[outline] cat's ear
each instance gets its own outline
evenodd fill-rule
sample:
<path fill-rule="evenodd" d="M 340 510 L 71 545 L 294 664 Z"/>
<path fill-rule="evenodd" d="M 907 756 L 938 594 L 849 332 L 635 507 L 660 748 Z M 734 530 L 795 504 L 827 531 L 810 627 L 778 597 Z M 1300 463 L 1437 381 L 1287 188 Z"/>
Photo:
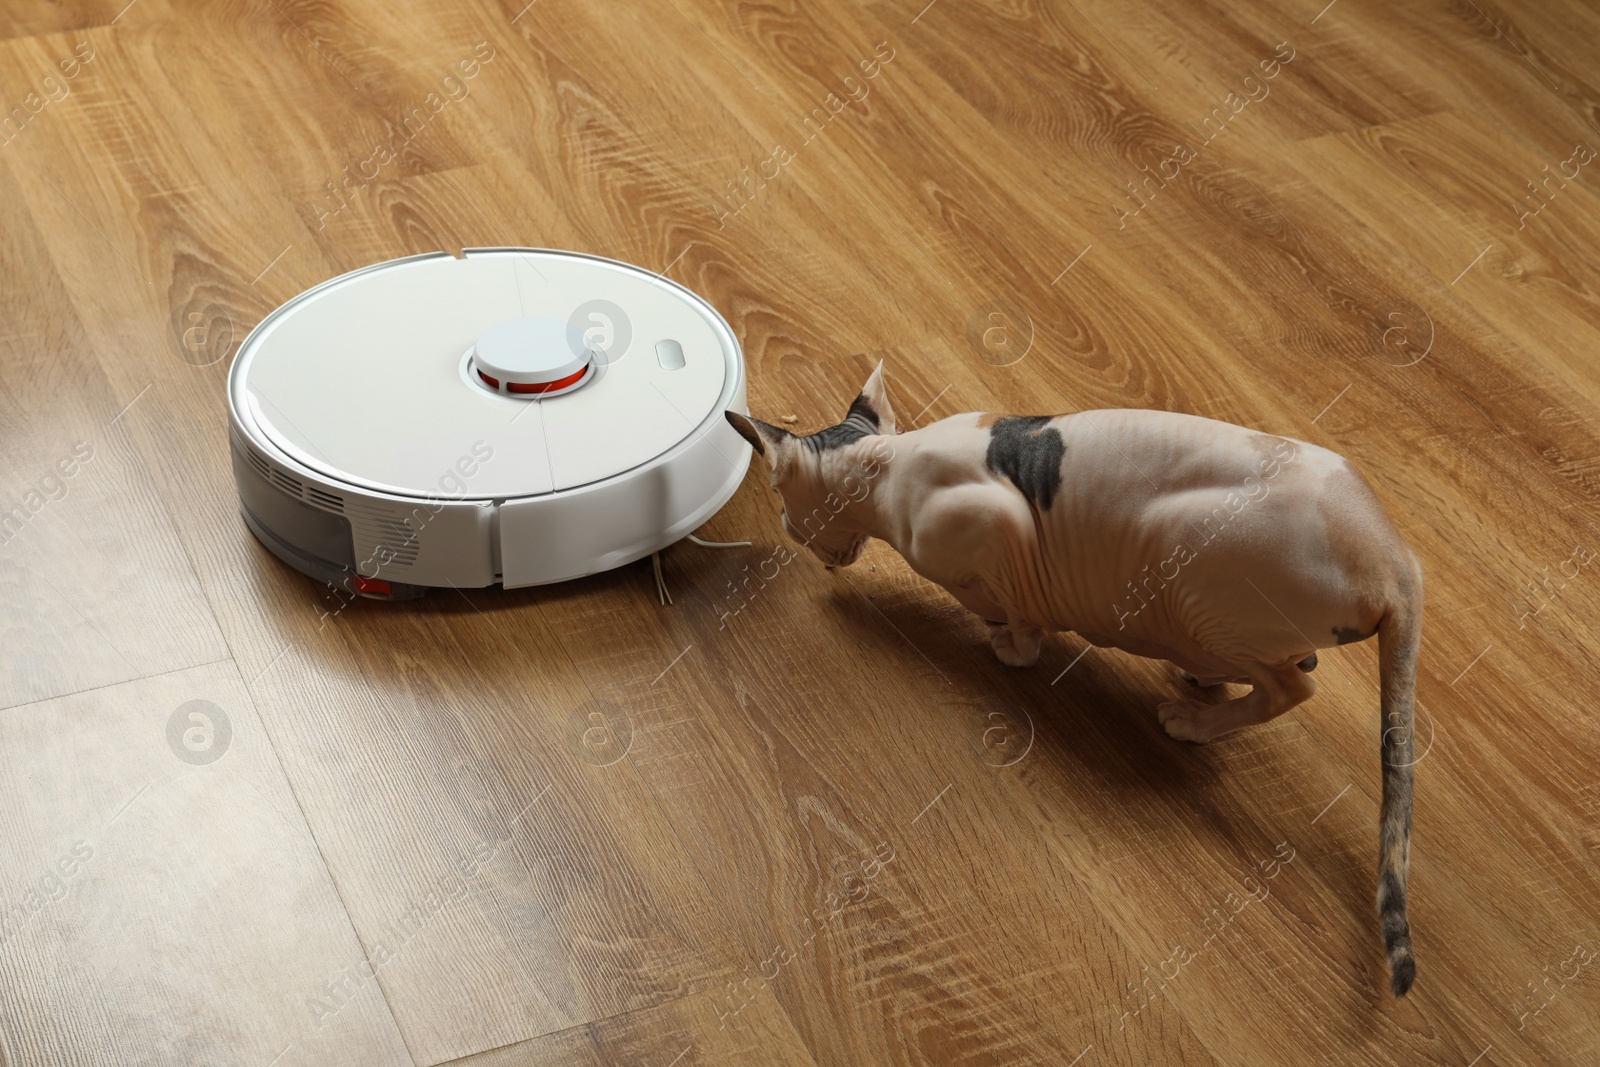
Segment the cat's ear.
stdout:
<path fill-rule="evenodd" d="M 789 431 L 754 418 L 730 410 L 725 412 L 726 419 L 738 433 L 753 447 L 756 452 L 764 457 L 772 468 L 777 469 L 781 461 L 786 457 L 795 438 Z"/>
<path fill-rule="evenodd" d="M 856 400 L 852 405 L 852 413 L 863 406 L 871 413 L 879 434 L 892 435 L 898 432 L 894 413 L 890 403 L 884 377 L 884 364 L 881 360 L 865 384 Z"/>

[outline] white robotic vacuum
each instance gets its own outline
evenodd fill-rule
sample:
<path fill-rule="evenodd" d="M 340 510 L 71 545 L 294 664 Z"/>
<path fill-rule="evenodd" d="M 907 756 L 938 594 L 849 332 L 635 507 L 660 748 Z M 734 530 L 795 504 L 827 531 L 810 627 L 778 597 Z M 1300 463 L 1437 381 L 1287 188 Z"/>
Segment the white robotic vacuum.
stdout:
<path fill-rule="evenodd" d="M 266 548 L 292 568 L 360 595 L 404 600 L 436 587 L 528 586 L 572 579 L 633 562 L 685 537 L 724 505 L 744 477 L 752 452 L 722 415 L 746 407 L 742 351 L 727 322 L 702 297 L 659 275 L 621 262 L 572 252 L 516 248 L 486 248 L 408 257 L 358 270 L 322 283 L 272 312 L 246 337 L 231 367 L 228 389 L 233 465 L 246 525 Z"/>

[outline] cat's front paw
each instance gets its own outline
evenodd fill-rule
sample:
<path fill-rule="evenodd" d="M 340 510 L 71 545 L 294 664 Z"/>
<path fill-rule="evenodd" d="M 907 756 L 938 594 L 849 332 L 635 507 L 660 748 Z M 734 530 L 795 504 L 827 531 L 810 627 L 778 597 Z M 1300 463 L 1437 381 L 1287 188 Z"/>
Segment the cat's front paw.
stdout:
<path fill-rule="evenodd" d="M 1201 724 L 1202 717 L 1211 710 L 1211 706 L 1196 700 L 1187 699 L 1163 703 L 1158 706 L 1158 718 L 1166 733 L 1175 739 L 1204 744 L 1212 738 Z"/>
<path fill-rule="evenodd" d="M 996 656 L 1002 663 L 1016 667 L 1032 667 L 1040 657 L 1042 633 L 1037 630 L 1019 630 L 1004 626 L 991 626 L 991 644 Z"/>
<path fill-rule="evenodd" d="M 1034 649 L 1031 654 L 1013 647 L 1006 647 L 996 646 L 994 650 L 997 658 L 1004 664 L 1015 667 L 1032 667 L 1037 661 L 1040 654 L 1038 649 Z"/>

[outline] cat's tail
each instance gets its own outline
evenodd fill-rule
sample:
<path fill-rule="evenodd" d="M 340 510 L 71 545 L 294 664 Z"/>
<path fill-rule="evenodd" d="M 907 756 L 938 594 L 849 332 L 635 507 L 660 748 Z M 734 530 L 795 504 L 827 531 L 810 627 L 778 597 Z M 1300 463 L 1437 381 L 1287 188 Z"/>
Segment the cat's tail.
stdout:
<path fill-rule="evenodd" d="M 1422 574 L 1420 566 L 1407 550 L 1408 579 L 1399 584 L 1399 594 L 1378 627 L 1379 644 L 1382 729 L 1380 748 L 1382 763 L 1382 797 L 1377 902 L 1383 938 L 1391 972 L 1391 986 L 1395 996 L 1404 996 L 1414 983 L 1416 968 L 1407 916 L 1407 878 L 1413 803 L 1413 771 L 1415 760 L 1414 701 L 1422 616 Z"/>

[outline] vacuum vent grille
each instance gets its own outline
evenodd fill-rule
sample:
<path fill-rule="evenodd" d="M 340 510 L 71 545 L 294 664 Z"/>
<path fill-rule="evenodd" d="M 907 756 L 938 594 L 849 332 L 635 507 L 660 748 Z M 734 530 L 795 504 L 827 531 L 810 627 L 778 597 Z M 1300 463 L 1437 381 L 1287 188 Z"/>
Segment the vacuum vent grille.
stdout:
<path fill-rule="evenodd" d="M 270 481 L 272 471 L 267 462 L 257 453 L 253 449 L 245 448 L 242 450 L 245 456 L 256 469 L 263 479 Z"/>
<path fill-rule="evenodd" d="M 419 550 L 418 537 L 404 521 L 390 520 L 383 524 L 385 535 L 384 545 L 393 553 L 393 562 L 403 566 L 410 566 L 416 562 Z"/>
<path fill-rule="evenodd" d="M 386 577 L 405 578 L 407 570 L 417 564 L 421 551 L 421 540 L 431 512 L 422 506 L 408 514 L 403 506 L 390 507 L 355 496 L 345 496 L 294 477 L 251 447 L 236 442 L 236 448 L 255 472 L 276 489 L 319 510 L 345 516 L 350 522 L 355 545 L 364 562 L 377 562 Z"/>
<path fill-rule="evenodd" d="M 342 514 L 345 509 L 344 498 L 337 494 L 295 478 L 267 460 L 256 449 L 236 443 L 235 448 L 262 479 L 290 495 L 322 510 Z"/>
<path fill-rule="evenodd" d="M 357 544 L 363 554 L 372 554 L 386 570 L 395 567 L 409 567 L 415 564 L 420 552 L 421 531 L 412 528 L 407 518 L 395 514 L 389 510 L 352 498 L 347 501 L 346 513 L 353 524 Z"/>
<path fill-rule="evenodd" d="M 305 491 L 308 502 L 321 506 L 329 510 L 341 513 L 344 511 L 344 502 L 342 498 L 334 494 L 324 491 L 313 486 L 307 486 Z"/>

